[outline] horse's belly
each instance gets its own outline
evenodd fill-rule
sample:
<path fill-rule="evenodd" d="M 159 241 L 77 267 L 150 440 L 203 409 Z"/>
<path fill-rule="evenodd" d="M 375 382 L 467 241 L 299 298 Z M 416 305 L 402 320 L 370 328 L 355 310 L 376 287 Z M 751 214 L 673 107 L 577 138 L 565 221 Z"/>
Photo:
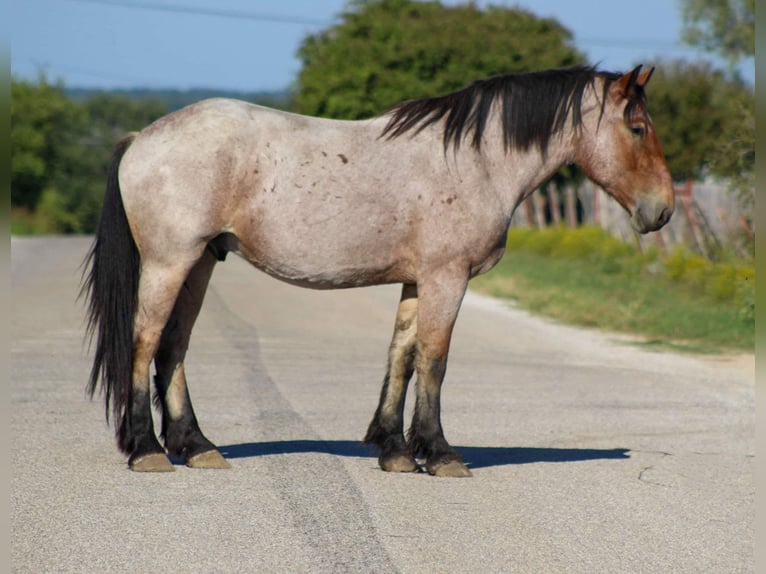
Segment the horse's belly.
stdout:
<path fill-rule="evenodd" d="M 278 228 L 265 224 L 246 233 L 236 233 L 239 240 L 236 251 L 256 267 L 283 281 L 305 287 L 320 289 L 332 289 L 411 281 L 415 278 L 411 261 L 405 256 L 403 246 L 375 231 L 362 233 L 358 229 L 345 232 L 332 225 L 316 226 L 309 227 L 296 223 Z"/>
<path fill-rule="evenodd" d="M 381 267 L 366 265 L 333 264 L 320 269 L 313 265 L 297 260 L 288 261 L 270 256 L 249 255 L 241 253 L 249 262 L 259 269 L 278 279 L 298 286 L 316 289 L 339 289 L 383 284 L 388 283 L 402 283 L 414 281 L 414 274 L 406 272 L 400 266 L 395 264 Z"/>

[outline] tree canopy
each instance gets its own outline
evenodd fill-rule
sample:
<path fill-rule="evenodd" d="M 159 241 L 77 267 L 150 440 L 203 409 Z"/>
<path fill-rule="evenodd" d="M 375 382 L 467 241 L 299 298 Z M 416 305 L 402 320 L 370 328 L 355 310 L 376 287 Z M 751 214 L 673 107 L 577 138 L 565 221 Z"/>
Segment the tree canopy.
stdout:
<path fill-rule="evenodd" d="M 82 103 L 71 100 L 64 94 L 63 86 L 49 83 L 43 76 L 36 82 L 11 79 L 11 204 L 13 211 L 12 221 L 16 230 L 53 233 L 85 233 L 94 231 L 98 220 L 107 168 L 113 144 L 128 131 L 140 129 L 165 113 L 165 106 L 157 101 L 136 101 L 128 98 L 103 94 L 95 96 Z"/>
<path fill-rule="evenodd" d="M 51 85 L 43 78 L 38 84 L 22 81 L 13 81 L 11 85 L 11 138 L 12 160 L 11 165 L 12 187 L 11 199 L 12 205 L 32 209 L 36 206 L 45 187 L 51 183 L 59 166 L 67 152 L 67 142 L 70 131 L 83 121 L 82 110 L 65 97 L 58 86 Z"/>
<path fill-rule="evenodd" d="M 585 56 L 574 47 L 571 32 L 553 19 L 538 17 L 526 10 L 491 7 L 482 10 L 474 5 L 442 6 L 438 1 L 418 2 L 407 0 L 360 0 L 352 3 L 339 24 L 306 38 L 298 52 L 303 64 L 298 78 L 295 102 L 298 111 L 305 114 L 348 119 L 359 119 L 379 114 L 403 100 L 442 94 L 458 89 L 476 79 L 499 74 L 568 66 L 585 62 Z"/>
<path fill-rule="evenodd" d="M 742 58 L 755 56 L 755 0 L 682 0 L 684 23 L 683 36 L 685 41 L 691 45 L 701 47 L 709 51 L 718 53 L 725 58 L 733 65 Z"/>
<path fill-rule="evenodd" d="M 739 118 L 743 110 L 752 108 L 754 101 L 750 88 L 739 80 L 727 78 L 722 71 L 713 69 L 709 63 L 703 62 L 692 63 L 681 60 L 657 62 L 656 70 L 647 89 L 649 111 L 652 117 L 674 180 L 694 179 L 701 176 L 706 168 L 717 175 L 732 176 L 732 170 L 728 170 L 719 154 L 720 142 L 740 137 L 742 128 Z"/>
<path fill-rule="evenodd" d="M 682 0 L 684 21 L 683 38 L 687 43 L 718 54 L 726 59 L 731 71 L 742 58 L 755 58 L 755 0 Z M 726 126 L 723 132 L 707 134 L 715 144 L 706 158 L 713 173 L 728 178 L 742 205 L 748 208 L 753 208 L 755 192 L 755 101 L 752 89 L 744 90 L 739 86 L 734 86 L 734 90 L 726 90 L 718 99 L 726 100 L 721 105 L 726 108 L 725 116 Z"/>

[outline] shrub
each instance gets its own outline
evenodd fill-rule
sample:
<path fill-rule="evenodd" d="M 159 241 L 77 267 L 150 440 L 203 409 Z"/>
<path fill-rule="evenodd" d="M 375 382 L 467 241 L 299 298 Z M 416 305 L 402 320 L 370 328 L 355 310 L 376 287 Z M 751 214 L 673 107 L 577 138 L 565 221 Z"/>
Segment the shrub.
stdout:
<path fill-rule="evenodd" d="M 754 329 L 755 323 L 755 285 L 754 281 L 742 281 L 737 284 L 735 299 L 740 308 L 739 313 L 740 318 L 747 324 L 751 324 Z"/>
<path fill-rule="evenodd" d="M 672 282 L 684 285 L 718 302 L 734 302 L 743 308 L 742 314 L 745 319 L 754 318 L 755 270 L 753 266 L 730 257 L 728 261 L 714 263 L 681 247 L 676 248 L 670 255 L 663 257 L 656 247 L 650 247 L 642 254 L 635 246 L 619 240 L 598 227 L 586 226 L 575 229 L 563 228 L 549 228 L 541 230 L 525 228 L 512 228 L 508 235 L 508 248 L 514 250 L 527 250 L 539 255 L 565 259 L 586 260 L 596 265 L 603 272 L 609 274 L 638 275 L 642 272 L 665 278 Z"/>
<path fill-rule="evenodd" d="M 515 227 L 509 230 L 507 237 L 506 248 L 509 249 L 518 249 L 526 247 L 528 241 L 537 231 L 529 228 Z"/>
<path fill-rule="evenodd" d="M 551 255 L 554 248 L 561 239 L 561 234 L 555 228 L 549 228 L 532 234 L 526 241 L 525 246 L 528 249 L 539 255 Z"/>
<path fill-rule="evenodd" d="M 677 248 L 672 252 L 670 256 L 666 257 L 664 261 L 665 271 L 668 278 L 675 281 L 680 280 L 684 273 L 687 256 L 687 252 L 681 248 Z"/>
<path fill-rule="evenodd" d="M 604 243 L 603 233 L 599 228 L 593 227 L 583 227 L 576 231 L 568 229 L 562 231 L 559 242 L 553 246 L 551 251 L 552 255 L 569 258 L 580 259 L 590 258 L 598 255 L 600 249 L 600 245 Z"/>
<path fill-rule="evenodd" d="M 708 278 L 706 282 L 705 289 L 706 293 L 716 301 L 733 300 L 735 296 L 737 288 L 736 273 L 736 268 L 730 265 L 719 265 L 708 271 Z"/>

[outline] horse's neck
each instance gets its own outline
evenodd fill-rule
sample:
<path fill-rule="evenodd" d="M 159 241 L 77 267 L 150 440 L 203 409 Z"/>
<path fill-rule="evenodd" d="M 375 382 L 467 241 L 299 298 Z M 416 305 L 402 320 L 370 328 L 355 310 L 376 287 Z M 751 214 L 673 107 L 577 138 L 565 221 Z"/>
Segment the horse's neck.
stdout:
<path fill-rule="evenodd" d="M 486 146 L 482 144 L 482 155 L 487 163 L 487 170 L 493 185 L 501 196 L 502 204 L 511 212 L 525 199 L 546 182 L 563 166 L 572 162 L 574 158 L 574 137 L 568 125 L 563 132 L 552 137 L 544 154 L 535 144 L 526 150 L 514 148 L 505 149 L 500 128 L 493 127 L 487 137 Z M 499 122 L 494 122 L 495 127 L 500 126 Z"/>

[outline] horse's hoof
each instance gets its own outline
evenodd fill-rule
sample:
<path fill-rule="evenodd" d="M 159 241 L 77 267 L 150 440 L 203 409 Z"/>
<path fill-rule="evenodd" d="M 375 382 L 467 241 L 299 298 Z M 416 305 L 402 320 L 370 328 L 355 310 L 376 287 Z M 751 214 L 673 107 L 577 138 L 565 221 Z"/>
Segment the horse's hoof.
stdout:
<path fill-rule="evenodd" d="M 172 472 L 176 469 L 174 467 L 166 455 L 162 453 L 150 453 L 129 462 L 130 470 L 138 472 Z"/>
<path fill-rule="evenodd" d="M 221 455 L 219 451 L 214 449 L 198 454 L 187 459 L 186 464 L 187 466 L 192 468 L 213 469 L 227 469 L 232 467 L 225 458 Z"/>
<path fill-rule="evenodd" d="M 470 470 L 459 460 L 452 460 L 441 464 L 427 465 L 427 469 L 430 475 L 440 477 L 469 477 L 473 476 Z"/>
<path fill-rule="evenodd" d="M 421 469 L 415 460 L 411 455 L 401 454 L 397 454 L 384 458 L 382 457 L 378 460 L 382 470 L 389 472 L 420 472 Z"/>

